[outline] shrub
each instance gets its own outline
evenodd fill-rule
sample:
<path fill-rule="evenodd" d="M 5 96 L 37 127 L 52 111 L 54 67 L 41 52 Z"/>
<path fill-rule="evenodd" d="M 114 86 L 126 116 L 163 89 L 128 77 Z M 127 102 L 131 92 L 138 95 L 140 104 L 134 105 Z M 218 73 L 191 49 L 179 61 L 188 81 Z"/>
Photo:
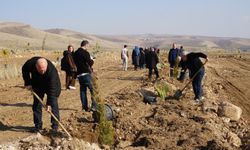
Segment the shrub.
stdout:
<path fill-rule="evenodd" d="M 93 75 L 92 82 L 94 93 L 94 100 L 95 100 L 97 104 L 96 110 L 97 116 L 96 114 L 97 119 L 99 122 L 99 135 L 98 139 L 101 144 L 110 145 L 114 144 L 114 130 L 112 125 L 112 121 L 108 121 L 106 117 L 105 105 L 103 100 L 100 96 L 99 94 L 99 90 L 97 82 L 97 78 L 94 76 Z"/>
<path fill-rule="evenodd" d="M 177 79 L 179 74 L 179 65 L 180 61 L 177 57 L 176 61 L 175 65 L 176 64 L 173 71 L 173 77 Z"/>
<path fill-rule="evenodd" d="M 163 83 L 159 84 L 155 86 L 155 90 L 156 90 L 159 97 L 163 100 L 165 100 L 166 97 L 169 91 L 169 87 L 166 83 Z"/>

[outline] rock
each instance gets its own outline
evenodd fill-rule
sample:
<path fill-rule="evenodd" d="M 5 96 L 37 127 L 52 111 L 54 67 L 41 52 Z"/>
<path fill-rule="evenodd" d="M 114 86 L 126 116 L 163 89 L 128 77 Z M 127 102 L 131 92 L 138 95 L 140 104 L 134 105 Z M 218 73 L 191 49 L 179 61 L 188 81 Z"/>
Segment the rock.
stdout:
<path fill-rule="evenodd" d="M 180 112 L 180 116 L 183 117 L 187 117 L 186 113 L 182 112 Z"/>
<path fill-rule="evenodd" d="M 45 139 L 47 138 L 43 136 L 39 136 L 38 139 L 37 139 L 40 144 L 45 145 L 49 145 L 50 143 L 51 142 L 47 139 Z"/>
<path fill-rule="evenodd" d="M 217 113 L 218 109 L 218 105 L 210 102 L 209 103 L 205 101 L 202 106 L 203 113 L 204 112 L 210 112 L 208 111 L 213 112 Z"/>
<path fill-rule="evenodd" d="M 224 123 L 229 123 L 230 122 L 230 118 L 224 117 L 221 118 Z"/>
<path fill-rule="evenodd" d="M 74 130 L 72 126 L 69 126 L 68 129 L 69 131 L 73 131 Z"/>
<path fill-rule="evenodd" d="M 60 145 L 61 143 L 61 139 L 57 138 L 53 138 L 51 142 L 51 146 L 56 147 Z"/>
<path fill-rule="evenodd" d="M 208 141 L 206 146 L 204 147 L 202 147 L 202 149 L 211 150 L 221 150 L 225 148 L 218 142 L 214 140 L 210 140 L 212 141 Z"/>
<path fill-rule="evenodd" d="M 139 93 L 142 97 L 149 96 L 153 96 L 153 97 L 157 96 L 157 95 L 155 91 L 153 85 L 152 87 L 146 88 L 142 88 L 139 92 Z"/>
<path fill-rule="evenodd" d="M 230 118 L 230 120 L 234 121 L 238 121 L 240 118 L 242 113 L 242 109 L 239 107 L 228 102 L 222 102 L 219 106 L 218 111 L 218 115 L 221 117 L 226 117 Z"/>
<path fill-rule="evenodd" d="M 101 145 L 101 149 L 106 150 L 110 150 L 110 146 L 106 145 Z"/>
<path fill-rule="evenodd" d="M 232 132 L 228 132 L 226 138 L 228 142 L 234 146 L 239 147 L 241 146 L 241 140 L 236 134 Z"/>
<path fill-rule="evenodd" d="M 125 148 L 131 145 L 133 143 L 130 141 L 121 141 L 118 145 L 117 147 L 120 148 L 124 149 Z"/>
<path fill-rule="evenodd" d="M 142 146 L 136 147 L 130 146 L 128 147 L 127 147 L 123 150 L 146 150 L 146 148 Z"/>

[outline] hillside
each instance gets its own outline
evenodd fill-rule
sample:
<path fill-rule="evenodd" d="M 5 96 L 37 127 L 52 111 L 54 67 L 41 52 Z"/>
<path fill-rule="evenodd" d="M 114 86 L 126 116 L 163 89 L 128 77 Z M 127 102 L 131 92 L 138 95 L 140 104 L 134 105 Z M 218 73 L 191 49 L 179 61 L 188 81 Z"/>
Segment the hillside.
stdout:
<path fill-rule="evenodd" d="M 195 49 L 199 50 L 203 49 L 207 50 L 208 49 L 216 49 L 235 50 L 240 49 L 245 51 L 249 51 L 250 49 L 250 39 L 238 38 L 230 38 L 216 37 L 194 36 L 183 36 L 167 35 L 147 34 L 144 34 L 140 35 L 119 35 L 108 36 L 104 35 L 98 36 L 97 34 L 97 37 L 114 42 L 123 43 L 130 43 L 135 45 L 148 46 L 153 46 L 163 48 L 169 48 L 173 42 L 175 42 L 179 44 L 184 45 L 184 47 L 191 49 Z"/>
<path fill-rule="evenodd" d="M 209 37 L 201 36 L 181 36 L 162 34 L 152 34 L 130 35 L 94 35 L 86 34 L 66 29 L 59 29 L 59 28 L 43 30 L 38 29 L 26 24 L 21 23 L 9 22 L 2 22 L 0 25 L 0 48 L 19 49 L 23 49 L 38 50 L 42 48 L 42 43 L 45 38 L 45 50 L 60 50 L 66 48 L 68 44 L 72 44 L 76 47 L 78 47 L 81 40 L 85 39 L 89 40 L 92 46 L 95 46 L 96 44 L 100 45 L 102 50 L 116 50 L 121 48 L 123 44 L 129 44 L 132 48 L 134 45 L 147 46 L 153 46 L 163 48 L 169 48 L 173 42 L 183 45 L 186 49 L 193 50 L 225 50 L 234 51 L 240 49 L 244 51 L 250 51 L 250 39 L 238 38 Z"/>
<path fill-rule="evenodd" d="M 42 48 L 42 44 L 45 38 L 45 50 L 61 50 L 66 48 L 68 44 L 72 44 L 77 48 L 80 44 L 80 43 L 83 39 L 87 39 L 93 45 L 97 43 L 101 46 L 102 49 L 109 49 L 113 48 L 118 47 L 115 43 L 108 41 L 103 40 L 93 36 L 87 35 L 73 31 L 62 29 L 53 29 L 44 31 L 33 27 L 29 25 L 20 23 L 10 22 L 2 22 L 4 23 L 0 23 L 0 48 L 7 48 L 15 50 L 18 49 L 25 50 L 29 49 L 30 50 L 41 50 Z"/>

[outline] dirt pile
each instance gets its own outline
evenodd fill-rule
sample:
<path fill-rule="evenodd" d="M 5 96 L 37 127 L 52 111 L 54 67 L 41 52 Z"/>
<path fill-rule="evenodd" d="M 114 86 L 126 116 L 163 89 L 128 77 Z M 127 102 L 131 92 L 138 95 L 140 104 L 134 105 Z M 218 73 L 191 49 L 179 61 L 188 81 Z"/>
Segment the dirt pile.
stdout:
<path fill-rule="evenodd" d="M 250 131 L 246 122 L 242 119 L 237 122 L 231 122 L 229 118 L 219 117 L 217 113 L 219 105 L 219 103 L 208 98 L 203 104 L 197 105 L 192 98 L 192 94 L 190 90 L 186 93 L 185 97 L 179 101 L 169 98 L 165 101 L 158 98 L 157 102 L 151 105 L 143 103 L 143 98 L 139 93 L 128 88 L 120 91 L 107 98 L 107 102 L 112 103 L 117 116 L 114 122 L 114 126 L 116 131 L 116 143 L 115 147 L 119 149 L 131 149 L 141 147 L 152 149 L 178 149 L 182 148 L 187 149 L 192 149 L 196 148 L 201 149 L 243 149 L 250 145 Z M 147 89 L 152 89 L 154 83 L 148 82 L 144 82 L 142 88 Z M 176 89 L 172 84 L 168 84 L 174 89 Z M 174 91 L 173 89 L 169 94 L 172 95 Z"/>

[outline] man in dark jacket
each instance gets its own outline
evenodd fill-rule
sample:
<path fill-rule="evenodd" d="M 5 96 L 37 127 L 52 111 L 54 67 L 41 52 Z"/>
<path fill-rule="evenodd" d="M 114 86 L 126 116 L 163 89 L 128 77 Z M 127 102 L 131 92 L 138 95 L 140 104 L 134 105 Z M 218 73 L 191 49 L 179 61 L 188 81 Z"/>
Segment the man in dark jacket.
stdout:
<path fill-rule="evenodd" d="M 58 119 L 59 120 L 60 119 L 59 114 L 58 102 L 58 98 L 61 92 L 61 85 L 58 73 L 56 69 L 52 63 L 48 60 L 42 57 L 34 57 L 25 62 L 25 63 L 22 68 L 22 73 L 24 81 L 24 84 L 27 89 L 32 89 L 42 100 L 44 96 L 45 93 L 47 96 L 47 101 L 46 105 L 47 107 L 47 111 L 51 111 L 52 108 L 52 112 Z M 33 111 L 33 115 L 35 127 L 35 130 L 38 131 L 42 129 L 42 105 L 36 97 L 34 95 L 34 102 L 32 107 Z M 58 123 L 52 116 L 51 119 L 52 127 L 53 131 L 58 129 Z"/>
<path fill-rule="evenodd" d="M 149 70 L 149 79 L 151 79 L 152 75 L 152 70 L 154 70 L 155 75 L 156 73 L 156 78 L 159 78 L 159 75 L 157 67 L 157 63 L 159 63 L 159 60 L 157 54 L 154 49 L 155 48 L 150 48 L 150 50 L 151 51 L 147 52 L 146 57 L 146 66 Z"/>
<path fill-rule="evenodd" d="M 207 62 L 207 55 L 206 55 L 202 53 L 191 53 L 187 54 L 183 53 L 181 56 L 181 61 L 180 63 L 182 67 L 183 72 L 182 72 L 184 75 L 187 69 L 189 70 L 189 74 L 190 78 L 192 78 L 194 77 L 192 83 L 193 89 L 195 96 L 195 98 L 196 102 L 200 102 L 203 98 L 202 84 L 202 80 L 205 73 L 205 69 L 201 60 L 199 59 L 202 58 L 206 59 Z M 194 76 L 197 72 L 199 73 L 195 76 L 195 78 Z"/>
<path fill-rule="evenodd" d="M 63 52 L 63 57 L 61 63 L 61 70 L 65 71 L 66 73 L 66 89 L 74 90 L 76 89 L 75 86 L 76 73 L 77 69 L 73 58 L 74 51 L 74 47 L 71 45 L 69 45 L 67 50 Z"/>
<path fill-rule="evenodd" d="M 145 53 L 143 48 L 141 46 L 140 49 L 140 58 L 139 63 L 140 69 L 143 69 L 145 65 Z"/>
<path fill-rule="evenodd" d="M 81 43 L 81 47 L 75 52 L 74 56 L 74 60 L 77 67 L 77 76 L 79 80 L 80 88 L 80 94 L 82 105 L 82 109 L 86 111 L 90 111 L 90 109 L 88 107 L 87 92 L 87 88 L 89 88 L 91 95 L 92 103 L 92 107 L 94 107 L 95 103 L 93 97 L 93 87 L 91 81 L 92 80 L 91 76 L 92 70 L 92 66 L 94 63 L 94 62 L 91 58 L 89 53 L 87 50 L 89 47 L 89 43 L 87 40 L 83 40 Z"/>
<path fill-rule="evenodd" d="M 169 52 L 168 57 L 168 61 L 170 65 L 170 76 L 172 79 L 173 75 L 174 67 L 176 67 L 178 60 L 178 56 L 180 56 L 179 50 L 176 45 L 176 43 L 173 43 L 172 47 Z"/>

